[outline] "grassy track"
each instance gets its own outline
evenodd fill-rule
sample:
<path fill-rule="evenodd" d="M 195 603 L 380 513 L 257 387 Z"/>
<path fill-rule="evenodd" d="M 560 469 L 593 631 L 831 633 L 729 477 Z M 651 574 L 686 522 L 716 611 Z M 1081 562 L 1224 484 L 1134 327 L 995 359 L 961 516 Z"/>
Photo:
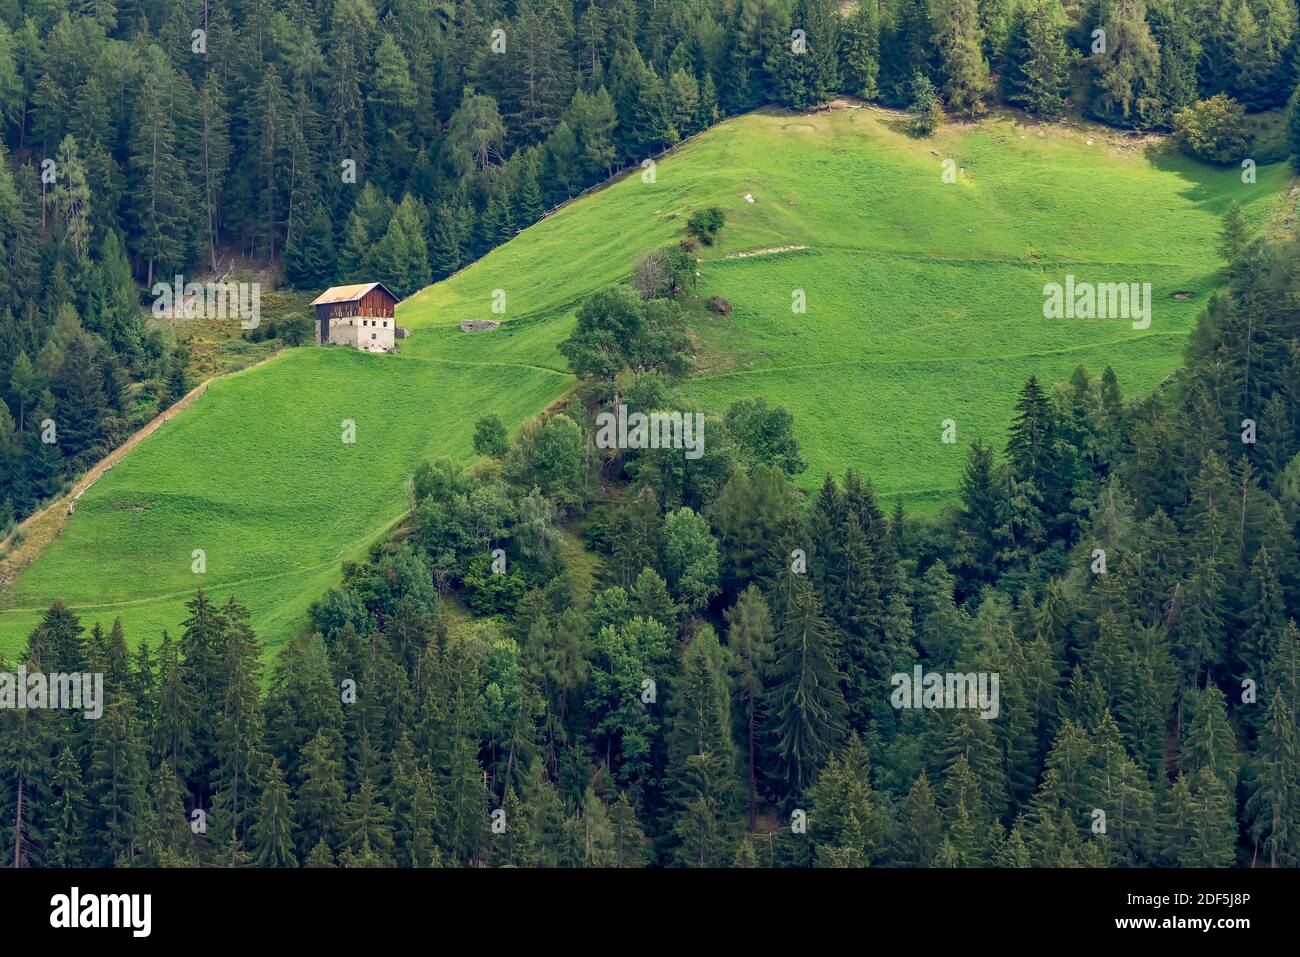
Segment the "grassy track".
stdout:
<path fill-rule="evenodd" d="M 84 495 L 60 538 L 0 598 L 0 652 L 16 649 L 48 602 L 63 596 L 91 619 L 121 615 L 133 639 L 177 628 L 183 602 L 200 582 L 221 598 L 232 591 L 251 607 L 258 631 L 273 645 L 299 627 L 307 604 L 337 579 L 339 564 L 379 536 L 405 510 L 405 480 L 419 460 L 443 452 L 467 461 L 474 419 L 494 409 L 514 428 L 573 384 L 556 344 L 569 333 L 574 307 L 592 288 L 625 277 L 636 254 L 679 237 L 692 209 L 719 204 L 729 217 L 718 246 L 704 250 L 700 292 L 730 299 L 733 316 L 704 320 L 696 330 L 703 362 L 686 393 L 702 407 L 720 409 L 738 397 L 761 395 L 792 409 L 810 468 L 799 480 L 808 488 L 852 463 L 884 494 L 926 511 L 951 500 L 969 442 L 979 436 L 1001 444 L 1018 388 L 1032 371 L 1047 381 L 1064 380 L 1081 361 L 1094 373 L 1113 365 L 1126 395 L 1148 390 L 1179 364 L 1184 337 L 1216 284 L 1215 234 L 1226 205 L 1237 199 L 1255 225 L 1263 224 L 1290 182 L 1283 166 L 1260 167 L 1256 185 L 1242 184 L 1237 169 L 1217 170 L 1179 158 L 1154 157 L 1100 128 L 1045 127 L 1002 116 L 913 141 L 887 112 L 856 108 L 808 117 L 757 113 L 722 124 L 659 162 L 653 184 L 634 174 L 565 208 L 453 278 L 424 290 L 400 306 L 399 321 L 416 332 L 397 357 L 367 356 L 343 350 L 299 349 L 217 382 L 188 411 L 160 429 Z M 1086 282 L 1151 282 L 1154 302 L 1151 328 L 1137 331 L 1125 320 L 1049 320 L 1042 318 L 1043 283 L 1064 282 L 1067 272 Z M 466 335 L 457 324 L 469 318 L 506 320 L 496 331 Z M 940 443 L 940 422 L 957 420 L 958 445 Z M 189 571 L 194 548 L 206 551 L 207 573 L 200 578 Z M 964 170 L 955 184 L 940 180 L 944 158 Z M 342 419 L 356 420 L 357 444 L 340 441 Z M 730 259 L 736 253 L 790 246 L 803 250 Z M 791 312 L 793 291 L 806 294 L 807 312 Z"/>

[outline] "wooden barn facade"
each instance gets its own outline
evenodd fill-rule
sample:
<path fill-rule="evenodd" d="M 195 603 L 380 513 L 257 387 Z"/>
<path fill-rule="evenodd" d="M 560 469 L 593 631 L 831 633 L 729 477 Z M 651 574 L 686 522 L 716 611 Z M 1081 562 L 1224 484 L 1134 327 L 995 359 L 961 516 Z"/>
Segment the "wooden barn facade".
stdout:
<path fill-rule="evenodd" d="M 311 303 L 315 310 L 315 339 L 318 344 L 348 345 L 363 351 L 379 352 L 394 350 L 397 336 L 395 310 L 399 300 L 386 286 L 378 282 L 331 287 Z"/>

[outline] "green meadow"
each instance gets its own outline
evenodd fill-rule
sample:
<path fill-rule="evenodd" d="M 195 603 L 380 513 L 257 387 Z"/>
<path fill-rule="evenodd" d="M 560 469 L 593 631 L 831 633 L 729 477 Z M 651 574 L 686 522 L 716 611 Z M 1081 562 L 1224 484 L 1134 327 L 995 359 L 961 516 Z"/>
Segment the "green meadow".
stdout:
<path fill-rule="evenodd" d="M 893 114 L 864 107 L 803 116 L 762 112 L 728 121 L 658 161 L 651 183 L 639 170 L 573 203 L 450 279 L 427 288 L 400 305 L 398 321 L 415 332 L 395 357 L 304 347 L 215 382 L 194 406 L 153 434 L 85 494 L 56 542 L 0 596 L 0 653 L 17 649 L 45 606 L 62 596 L 89 622 L 121 616 L 133 640 L 176 629 L 196 585 L 245 602 L 263 639 L 274 646 L 300 627 L 307 604 L 338 579 L 340 564 L 382 535 L 407 509 L 406 479 L 420 460 L 444 453 L 468 462 L 475 418 L 495 409 L 512 429 L 565 393 L 574 381 L 555 345 L 568 335 L 578 302 L 595 287 L 625 278 L 637 254 L 683 236 L 686 218 L 698 207 L 720 205 L 728 220 L 717 245 L 703 249 L 699 293 L 731 302 L 729 319 L 710 313 L 695 325 L 701 367 L 683 391 L 697 407 L 720 411 L 737 398 L 759 396 L 792 409 L 809 469 L 798 480 L 808 488 L 852 465 L 869 477 L 883 496 L 929 512 L 952 500 L 969 442 L 979 437 L 1001 445 L 1019 387 L 1032 372 L 1048 382 L 1062 381 L 1082 362 L 1094 375 L 1112 365 L 1127 396 L 1149 391 L 1180 363 L 1184 339 L 1217 283 L 1216 232 L 1230 201 L 1239 201 L 1253 225 L 1263 225 L 1290 183 L 1283 165 L 1260 167 L 1256 184 L 1242 184 L 1239 169 L 1216 169 L 1159 152 L 1097 127 L 1046 126 L 1006 116 L 946 127 L 929 140 L 906 137 Z M 1043 285 L 1075 281 L 1151 283 L 1151 324 L 1143 330 L 1124 319 L 1044 319 Z M 504 321 L 491 332 L 460 332 L 465 318 Z M 957 423 L 956 445 L 939 440 L 944 419 Z M 206 574 L 191 572 L 193 549 L 206 552 Z M 356 422 L 356 443 L 340 440 L 344 419 Z M 953 160 L 957 182 L 943 182 L 943 160 Z"/>
<path fill-rule="evenodd" d="M 906 136 L 897 115 L 865 107 L 804 116 L 763 112 L 730 121 L 698 137 L 658 163 L 651 183 L 638 171 L 543 221 L 460 275 L 422 291 L 404 306 L 403 319 L 425 328 L 409 351 L 478 361 L 493 358 L 564 369 L 556 344 L 568 334 L 575 306 L 593 287 L 625 277 L 638 253 L 682 236 L 691 210 L 720 205 L 729 220 L 716 246 L 703 249 L 699 293 L 726 297 L 734 309 L 729 320 L 711 315 L 695 324 L 701 362 L 685 393 L 702 408 L 720 410 L 739 397 L 762 396 L 791 408 L 809 466 L 798 482 L 809 489 L 852 463 L 871 477 L 881 495 L 929 512 L 952 500 L 969 442 L 977 437 L 1001 446 L 1018 391 L 1031 372 L 1048 383 L 1066 379 L 1080 363 L 1096 376 L 1112 365 L 1127 396 L 1148 392 L 1180 364 L 1184 339 L 1218 283 L 1217 231 L 1230 202 L 1240 202 L 1253 226 L 1262 226 L 1285 194 L 1291 178 L 1284 165 L 1262 166 L 1254 184 L 1243 184 L 1239 168 L 1217 169 L 1101 127 L 1044 125 L 1008 113 L 973 125 L 950 125 L 925 141 Z M 1043 285 L 1067 280 L 1092 283 L 1151 283 L 1151 322 L 1143 329 L 1124 319 L 1045 319 Z M 510 320 L 499 331 L 467 337 L 455 325 L 464 318 Z M 939 441 L 945 418 L 957 424 L 956 445 Z M 505 315 L 491 311 L 496 292 L 505 293 Z M 944 161 L 951 160 L 956 182 L 944 182 Z M 796 290 L 803 294 L 804 312 L 794 312 Z"/>
<path fill-rule="evenodd" d="M 464 461 L 472 459 L 472 423 L 487 407 L 497 410 L 512 428 L 567 390 L 572 377 L 539 369 L 482 367 L 461 363 L 367 355 L 350 350 L 305 348 L 290 351 L 250 370 L 217 379 L 192 407 L 163 426 L 85 493 L 59 538 L 16 582 L 0 615 L 0 650 L 12 651 L 55 597 L 77 607 L 86 623 L 121 616 L 130 637 L 155 637 L 184 619 L 183 604 L 200 584 L 222 600 L 232 593 L 250 608 L 255 627 L 269 644 L 277 644 L 301 625 L 307 605 L 338 580 L 341 561 L 357 557 L 407 510 L 407 480 L 418 462 L 444 453 Z M 195 549 L 204 551 L 205 573 L 193 572 Z M 344 442 L 345 421 L 355 422 L 355 442 Z"/>

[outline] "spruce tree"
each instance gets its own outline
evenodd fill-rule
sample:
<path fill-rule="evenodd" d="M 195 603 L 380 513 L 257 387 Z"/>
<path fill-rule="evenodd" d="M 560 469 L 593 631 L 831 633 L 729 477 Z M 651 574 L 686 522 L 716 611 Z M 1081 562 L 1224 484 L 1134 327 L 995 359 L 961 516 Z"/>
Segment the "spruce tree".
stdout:
<path fill-rule="evenodd" d="M 839 70 L 846 91 L 865 100 L 875 100 L 879 94 L 880 54 L 881 33 L 879 12 L 876 3 L 861 4 L 843 20 L 839 32 Z"/>
<path fill-rule="evenodd" d="M 728 643 L 734 676 L 734 693 L 739 703 L 744 726 L 746 750 L 748 824 L 751 832 L 755 829 L 757 817 L 757 792 L 756 781 L 758 757 L 758 743 L 765 713 L 764 681 L 769 669 L 773 651 L 774 631 L 766 601 L 756 586 L 750 585 L 726 613 Z"/>
<path fill-rule="evenodd" d="M 769 696 L 771 750 L 784 791 L 790 795 L 802 794 L 825 759 L 838 747 L 846 730 L 847 708 L 842 688 L 843 676 L 836 666 L 838 646 L 832 627 L 822 613 L 821 604 L 810 583 L 803 576 L 791 575 L 789 581 L 778 585 L 779 624 L 774 647 L 774 660 Z"/>
<path fill-rule="evenodd" d="M 949 107 L 960 116 L 973 117 L 983 109 L 985 97 L 990 90 L 989 69 L 983 53 L 983 39 L 976 0 L 936 0 L 933 8 L 934 42 L 938 51 L 940 73 L 943 78 L 942 90 Z"/>
<path fill-rule="evenodd" d="M 926 775 L 924 772 L 913 782 L 901 807 L 901 817 L 896 834 L 894 854 L 897 863 L 903 866 L 926 867 L 933 865 L 943 838 L 942 822 L 932 789 Z"/>
<path fill-rule="evenodd" d="M 132 114 L 130 165 L 132 175 L 129 195 L 133 198 L 132 247 L 147 263 L 145 285 L 152 288 L 156 268 L 163 275 L 185 263 L 188 243 L 186 203 L 189 193 L 188 181 L 176 150 L 176 126 L 163 104 L 163 91 L 166 78 L 150 72 L 146 76 Z"/>
<path fill-rule="evenodd" d="M 1300 796 L 1297 792 L 1300 775 L 1300 731 L 1297 727 L 1296 713 L 1285 692 L 1276 691 L 1269 702 L 1255 760 L 1254 788 L 1246 803 L 1246 812 L 1251 823 L 1250 832 L 1269 867 L 1293 867 L 1300 863 L 1300 834 L 1297 830 L 1297 810 L 1300 806 Z"/>
<path fill-rule="evenodd" d="M 250 830 L 250 849 L 258 865 L 264 867 L 297 867 L 298 861 L 294 854 L 292 834 L 292 816 L 288 788 L 278 762 L 273 757 L 263 774 L 258 812 Z"/>
<path fill-rule="evenodd" d="M 46 833 L 47 848 L 43 863 L 48 867 L 76 867 L 82 865 L 89 812 L 86 801 L 82 767 L 70 748 L 65 745 L 59 752 L 57 763 L 50 784 L 52 801 Z"/>
<path fill-rule="evenodd" d="M 1026 57 L 1013 68 L 1015 88 L 1009 91 L 1009 99 L 1046 119 L 1055 119 L 1064 109 L 1069 89 L 1069 66 L 1068 53 L 1065 43 L 1065 19 L 1058 0 L 1034 0 L 1027 16 L 1024 39 Z"/>

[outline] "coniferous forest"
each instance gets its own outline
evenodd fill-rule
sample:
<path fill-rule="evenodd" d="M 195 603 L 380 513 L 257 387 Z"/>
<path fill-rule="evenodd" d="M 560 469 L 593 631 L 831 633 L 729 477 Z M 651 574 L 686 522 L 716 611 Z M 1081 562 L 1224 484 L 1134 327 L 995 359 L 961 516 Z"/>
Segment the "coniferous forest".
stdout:
<path fill-rule="evenodd" d="M 591 374 L 565 409 L 530 425 L 510 444 L 493 414 L 479 421 L 475 441 L 486 462 L 470 472 L 443 458 L 419 468 L 408 521 L 312 606 L 310 631 L 268 662 L 240 604 L 195 594 L 179 632 L 130 647 L 121 626 L 87 622 L 56 604 L 31 636 L 23 660 L 30 670 L 103 672 L 107 698 L 100 722 L 48 711 L 0 712 L 2 832 L 17 865 L 446 866 L 1297 866 L 1300 756 L 1295 705 L 1300 698 L 1300 431 L 1295 428 L 1300 251 L 1292 241 L 1233 247 L 1228 223 L 1229 287 L 1203 314 L 1180 372 L 1156 394 L 1126 397 L 1110 369 L 1051 386 L 1028 380 L 1004 448 L 971 446 L 958 506 L 934 521 L 883 510 L 867 477 L 850 470 L 802 502 L 787 477 L 803 468 L 789 413 L 760 401 L 739 402 L 708 424 L 712 438 L 698 461 L 670 449 L 602 453 L 593 447 L 590 412 L 620 387 L 632 407 L 659 408 L 672 401 L 671 333 L 649 320 L 614 358 L 618 381 Z M 907 711 L 890 703 L 890 675 L 924 669 L 998 673 L 1002 692 L 996 721 L 971 710 Z M 558 530 L 581 515 L 596 569 L 565 554 Z M 582 321 L 566 346 L 578 366 L 599 330 Z M 1245 405 L 1263 409 L 1255 443 L 1243 444 L 1237 425 Z M 650 357 L 648 370 L 626 375 L 627 354 Z M 508 574 L 492 574 L 490 546 L 508 558 Z M 805 834 L 785 826 L 799 812 L 810 822 Z"/>
<path fill-rule="evenodd" d="M 1082 367 L 1067 382 L 1025 381 L 1003 441 L 970 447 L 956 505 L 929 516 L 878 500 L 867 461 L 803 494 L 792 480 L 806 472 L 792 413 L 758 397 L 709 416 L 704 454 L 597 447 L 598 412 L 686 408 L 695 243 L 674 248 L 583 302 L 562 352 L 579 386 L 513 437 L 490 411 L 475 427 L 476 466 L 437 457 L 413 473 L 408 516 L 312 606 L 300 637 L 267 653 L 239 600 L 196 591 L 175 631 L 142 636 L 55 603 L 6 671 L 103 673 L 104 717 L 0 708 L 0 849 L 13 867 L 1300 867 L 1300 245 L 1287 229 L 1252 237 L 1235 208 L 1222 227 L 1223 290 L 1207 301 L 1177 372 L 1151 393 L 1132 393 L 1111 369 Z M 305 290 L 377 277 L 403 297 L 466 266 L 575 195 L 735 114 L 761 107 L 805 110 L 840 95 L 929 117 L 1013 106 L 1050 120 L 1070 111 L 1120 128 L 1172 134 L 1195 156 L 1236 159 L 1249 115 L 1296 112 L 1297 8 L 1288 0 L 1087 0 L 885 0 L 845 8 L 831 0 L 231 0 L 0 0 L 0 521 L 6 531 L 194 385 L 185 349 L 147 321 L 147 291 L 155 281 L 240 259 Z M 999 714 L 896 706 L 892 676 L 922 671 L 998 675 Z M 790 53 L 791 25 L 807 30 L 811 57 Z M 1096 22 L 1120 54 L 1094 57 Z M 43 444 L 39 423 L 53 415 L 64 439 Z M 492 53 L 493 30 L 507 30 L 507 52 Z"/>

